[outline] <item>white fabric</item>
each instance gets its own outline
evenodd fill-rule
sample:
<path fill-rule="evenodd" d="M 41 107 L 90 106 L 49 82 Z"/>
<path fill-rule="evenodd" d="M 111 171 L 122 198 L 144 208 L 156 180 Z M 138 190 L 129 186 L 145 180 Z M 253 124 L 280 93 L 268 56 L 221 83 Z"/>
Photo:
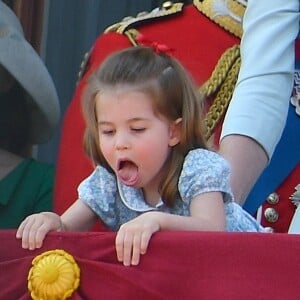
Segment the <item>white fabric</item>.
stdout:
<path fill-rule="evenodd" d="M 281 136 L 285 124 L 293 82 L 295 53 L 294 55 L 294 41 L 298 33 L 299 27 L 299 0 L 249 0 L 243 22 L 244 35 L 241 41 L 241 55 L 242 63 L 236 88 L 223 124 L 221 139 L 225 136 L 233 134 L 245 135 L 254 139 L 264 148 L 270 159 Z"/>
<path fill-rule="evenodd" d="M 291 234 L 300 234 L 300 206 L 298 206 L 295 212 L 290 225 L 289 228 L 288 233 Z"/>

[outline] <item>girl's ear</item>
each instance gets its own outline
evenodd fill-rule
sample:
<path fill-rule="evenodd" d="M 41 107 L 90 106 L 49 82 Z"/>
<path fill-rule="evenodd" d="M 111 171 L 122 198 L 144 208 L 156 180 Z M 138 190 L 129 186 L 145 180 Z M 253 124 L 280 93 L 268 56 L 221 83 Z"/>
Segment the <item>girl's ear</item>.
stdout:
<path fill-rule="evenodd" d="M 179 118 L 170 124 L 170 131 L 169 142 L 169 146 L 172 147 L 178 144 L 181 140 L 181 132 L 182 122 L 182 118 Z"/>

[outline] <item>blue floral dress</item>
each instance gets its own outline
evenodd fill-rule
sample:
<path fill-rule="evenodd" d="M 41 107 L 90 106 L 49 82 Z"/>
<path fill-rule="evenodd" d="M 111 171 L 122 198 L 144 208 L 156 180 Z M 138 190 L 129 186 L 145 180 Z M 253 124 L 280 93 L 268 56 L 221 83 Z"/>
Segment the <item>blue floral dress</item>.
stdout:
<path fill-rule="evenodd" d="M 172 208 L 168 207 L 161 201 L 154 207 L 146 203 L 143 197 L 142 190 L 125 185 L 118 181 L 115 175 L 110 173 L 103 167 L 97 166 L 92 174 L 81 183 L 78 188 L 79 198 L 95 212 L 106 226 L 116 232 L 122 224 L 134 218 L 147 211 L 159 211 L 177 215 L 190 216 L 190 204 L 196 196 L 203 193 L 219 191 L 223 194 L 225 212 L 226 216 L 226 231 L 233 231 L 264 232 L 264 228 L 260 226 L 258 222 L 239 205 L 233 202 L 233 196 L 230 189 L 229 182 L 229 177 L 230 173 L 228 163 L 221 156 L 214 152 L 202 149 L 197 149 L 189 152 L 185 159 L 182 171 L 180 175 L 178 187 L 180 196 L 175 202 Z"/>

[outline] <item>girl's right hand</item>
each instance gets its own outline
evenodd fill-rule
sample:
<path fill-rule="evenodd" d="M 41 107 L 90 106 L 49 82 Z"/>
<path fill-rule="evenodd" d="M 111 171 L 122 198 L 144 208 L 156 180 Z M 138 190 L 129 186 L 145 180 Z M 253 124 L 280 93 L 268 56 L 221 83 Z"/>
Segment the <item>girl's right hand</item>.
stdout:
<path fill-rule="evenodd" d="M 50 212 L 41 212 L 43 213 L 34 214 L 27 217 L 20 225 L 17 231 L 16 236 L 17 239 L 22 239 L 22 248 L 32 250 L 36 249 L 41 247 L 44 239 L 46 235 L 49 231 L 56 230 L 56 231 L 63 230 L 61 221 L 60 216 L 54 213 Z"/>

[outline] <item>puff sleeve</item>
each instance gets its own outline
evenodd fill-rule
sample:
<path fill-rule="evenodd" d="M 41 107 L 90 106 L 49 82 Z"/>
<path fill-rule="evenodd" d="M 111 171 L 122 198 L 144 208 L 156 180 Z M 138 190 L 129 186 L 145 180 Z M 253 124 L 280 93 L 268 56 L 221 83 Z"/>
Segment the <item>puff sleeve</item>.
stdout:
<path fill-rule="evenodd" d="M 114 228 L 116 223 L 118 222 L 117 215 L 115 211 L 116 207 L 115 203 L 117 198 L 117 186 L 116 181 L 114 175 L 110 173 L 104 168 L 100 166 L 97 166 L 92 174 L 80 183 L 78 187 L 78 191 L 79 199 L 91 208 L 109 228 Z"/>
<path fill-rule="evenodd" d="M 230 173 L 229 164 L 218 154 L 214 152 L 202 149 L 197 149 L 189 152 L 184 161 L 182 172 L 179 179 L 179 192 L 182 199 L 190 204 L 193 198 L 203 193 L 212 192 L 223 192 L 224 203 L 233 201 L 233 197 L 230 189 L 229 180 Z"/>

